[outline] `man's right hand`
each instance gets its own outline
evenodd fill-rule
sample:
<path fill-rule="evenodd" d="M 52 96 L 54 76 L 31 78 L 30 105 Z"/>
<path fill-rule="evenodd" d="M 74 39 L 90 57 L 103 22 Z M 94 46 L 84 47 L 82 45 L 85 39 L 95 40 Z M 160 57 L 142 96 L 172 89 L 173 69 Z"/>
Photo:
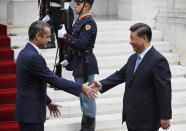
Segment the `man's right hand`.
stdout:
<path fill-rule="evenodd" d="M 83 93 L 89 97 L 90 100 L 91 98 L 94 99 L 97 97 L 97 91 L 96 91 L 88 86 L 88 83 L 86 83 L 81 86 L 83 86 L 82 89 Z"/>
<path fill-rule="evenodd" d="M 91 88 L 97 92 L 101 90 L 101 86 L 100 82 L 94 81 L 94 85 L 93 83 L 90 87 Z"/>

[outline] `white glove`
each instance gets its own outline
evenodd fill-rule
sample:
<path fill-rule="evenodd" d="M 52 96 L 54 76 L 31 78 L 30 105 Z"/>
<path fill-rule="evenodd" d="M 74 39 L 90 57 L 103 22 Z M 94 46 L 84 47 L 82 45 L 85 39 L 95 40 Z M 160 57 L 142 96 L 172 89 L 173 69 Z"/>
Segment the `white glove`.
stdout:
<path fill-rule="evenodd" d="M 64 2 L 64 9 L 69 9 L 70 3 L 68 2 Z"/>
<path fill-rule="evenodd" d="M 50 19 L 49 15 L 47 15 L 41 20 L 44 22 L 48 22 Z"/>
<path fill-rule="evenodd" d="M 60 64 L 64 67 L 68 65 L 69 64 L 68 60 L 64 59 Z"/>
<path fill-rule="evenodd" d="M 64 38 L 64 34 L 66 34 L 65 26 L 62 26 L 62 29 L 58 30 L 58 38 Z"/>

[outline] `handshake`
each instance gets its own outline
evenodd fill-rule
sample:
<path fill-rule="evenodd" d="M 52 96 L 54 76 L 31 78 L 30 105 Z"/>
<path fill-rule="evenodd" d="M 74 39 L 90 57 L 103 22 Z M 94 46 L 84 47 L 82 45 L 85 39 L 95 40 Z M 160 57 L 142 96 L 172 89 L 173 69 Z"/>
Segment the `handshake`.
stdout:
<path fill-rule="evenodd" d="M 82 89 L 83 93 L 89 97 L 90 100 L 91 98 L 94 99 L 97 97 L 97 92 L 101 90 L 101 86 L 100 82 L 94 81 L 94 83 L 92 85 L 88 86 L 88 83 L 83 84 L 82 87 L 83 85 Z"/>

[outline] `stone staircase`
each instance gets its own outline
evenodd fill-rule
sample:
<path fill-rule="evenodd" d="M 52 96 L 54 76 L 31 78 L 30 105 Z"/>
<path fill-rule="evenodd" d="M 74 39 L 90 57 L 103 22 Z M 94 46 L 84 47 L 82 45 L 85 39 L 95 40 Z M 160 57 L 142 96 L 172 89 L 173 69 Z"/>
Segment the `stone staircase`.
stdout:
<path fill-rule="evenodd" d="M 129 28 L 132 24 L 136 23 L 136 21 L 103 21 L 99 20 L 97 23 L 98 28 L 98 32 L 97 39 L 94 52 L 97 58 L 100 72 L 100 75 L 96 76 L 95 80 L 100 80 L 108 76 L 113 73 L 117 70 L 121 68 L 126 62 L 128 58 L 133 52 L 132 48 L 129 42 L 130 33 Z M 178 54 L 172 53 L 171 45 L 169 42 L 163 41 L 163 32 L 155 30 L 153 30 L 153 34 L 152 43 L 156 49 L 158 49 L 169 61 L 172 74 L 172 87 L 173 91 L 172 96 L 172 100 L 173 118 L 171 121 L 172 127 L 167 131 L 186 131 L 186 80 L 185 76 L 186 72 L 186 67 L 180 65 L 180 59 Z M 121 123 L 122 100 L 125 88 L 125 84 L 121 84 L 103 94 L 98 94 L 97 105 L 96 131 L 122 131 L 127 130 L 125 123 L 123 126 Z M 58 118 L 49 117 L 49 113 L 47 113 L 47 120 L 45 124 L 45 131 L 78 131 L 80 127 L 81 118 L 82 112 L 81 114 L 79 99 L 72 95 L 65 92 L 48 88 L 48 94 L 54 101 L 62 106 L 61 110 L 62 116 Z M 8 32 L 17 34 L 17 36 L 11 36 L 12 46 L 18 46 L 21 48 L 14 49 L 15 53 L 15 60 L 20 50 L 24 47 L 26 42 L 28 41 L 27 34 L 28 27 L 16 27 L 10 26 Z M 46 49 L 41 51 L 46 60 L 48 67 L 52 70 L 53 68 L 56 49 Z M 67 71 L 63 70 L 63 77 L 69 79 L 73 80 L 72 73 Z M 148 24 L 154 29 L 154 22 L 145 22 Z"/>

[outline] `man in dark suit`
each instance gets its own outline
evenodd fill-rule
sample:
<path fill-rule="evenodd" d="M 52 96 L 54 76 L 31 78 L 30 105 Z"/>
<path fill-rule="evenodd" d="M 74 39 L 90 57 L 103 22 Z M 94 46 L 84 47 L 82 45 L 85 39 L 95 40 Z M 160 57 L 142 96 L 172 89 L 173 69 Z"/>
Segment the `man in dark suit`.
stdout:
<path fill-rule="evenodd" d="M 130 56 L 126 64 L 118 71 L 108 77 L 104 79 L 99 82 L 95 82 L 91 87 L 98 90 L 103 93 L 119 84 L 125 82 L 125 91 L 123 101 L 123 109 L 122 122 L 126 121 L 127 127 L 129 131 L 158 131 L 160 126 L 164 129 L 168 129 L 170 126 L 170 120 L 172 116 L 171 103 L 171 74 L 168 63 L 165 57 L 156 50 L 151 44 L 151 39 L 152 35 L 151 28 L 147 25 L 143 23 L 138 23 L 131 26 L 130 29 L 131 32 L 130 37 L 130 44 L 132 45 L 133 49 L 136 53 Z"/>
<path fill-rule="evenodd" d="M 46 117 L 46 104 L 51 112 L 55 116 L 60 115 L 57 104 L 56 106 L 47 95 L 46 92 L 47 82 L 54 86 L 61 90 L 68 92 L 76 96 L 80 96 L 82 91 L 90 98 L 95 98 L 96 92 L 92 89 L 87 86 L 87 84 L 81 84 L 70 81 L 59 77 L 49 70 L 43 57 L 39 49 L 39 48 L 46 47 L 46 45 L 50 39 L 50 27 L 48 24 L 40 21 L 33 22 L 29 28 L 29 41 L 26 46 L 19 54 L 16 64 L 17 86 L 17 94 L 15 112 L 15 119 L 19 124 L 22 131 L 44 131 L 44 124 Z"/>

